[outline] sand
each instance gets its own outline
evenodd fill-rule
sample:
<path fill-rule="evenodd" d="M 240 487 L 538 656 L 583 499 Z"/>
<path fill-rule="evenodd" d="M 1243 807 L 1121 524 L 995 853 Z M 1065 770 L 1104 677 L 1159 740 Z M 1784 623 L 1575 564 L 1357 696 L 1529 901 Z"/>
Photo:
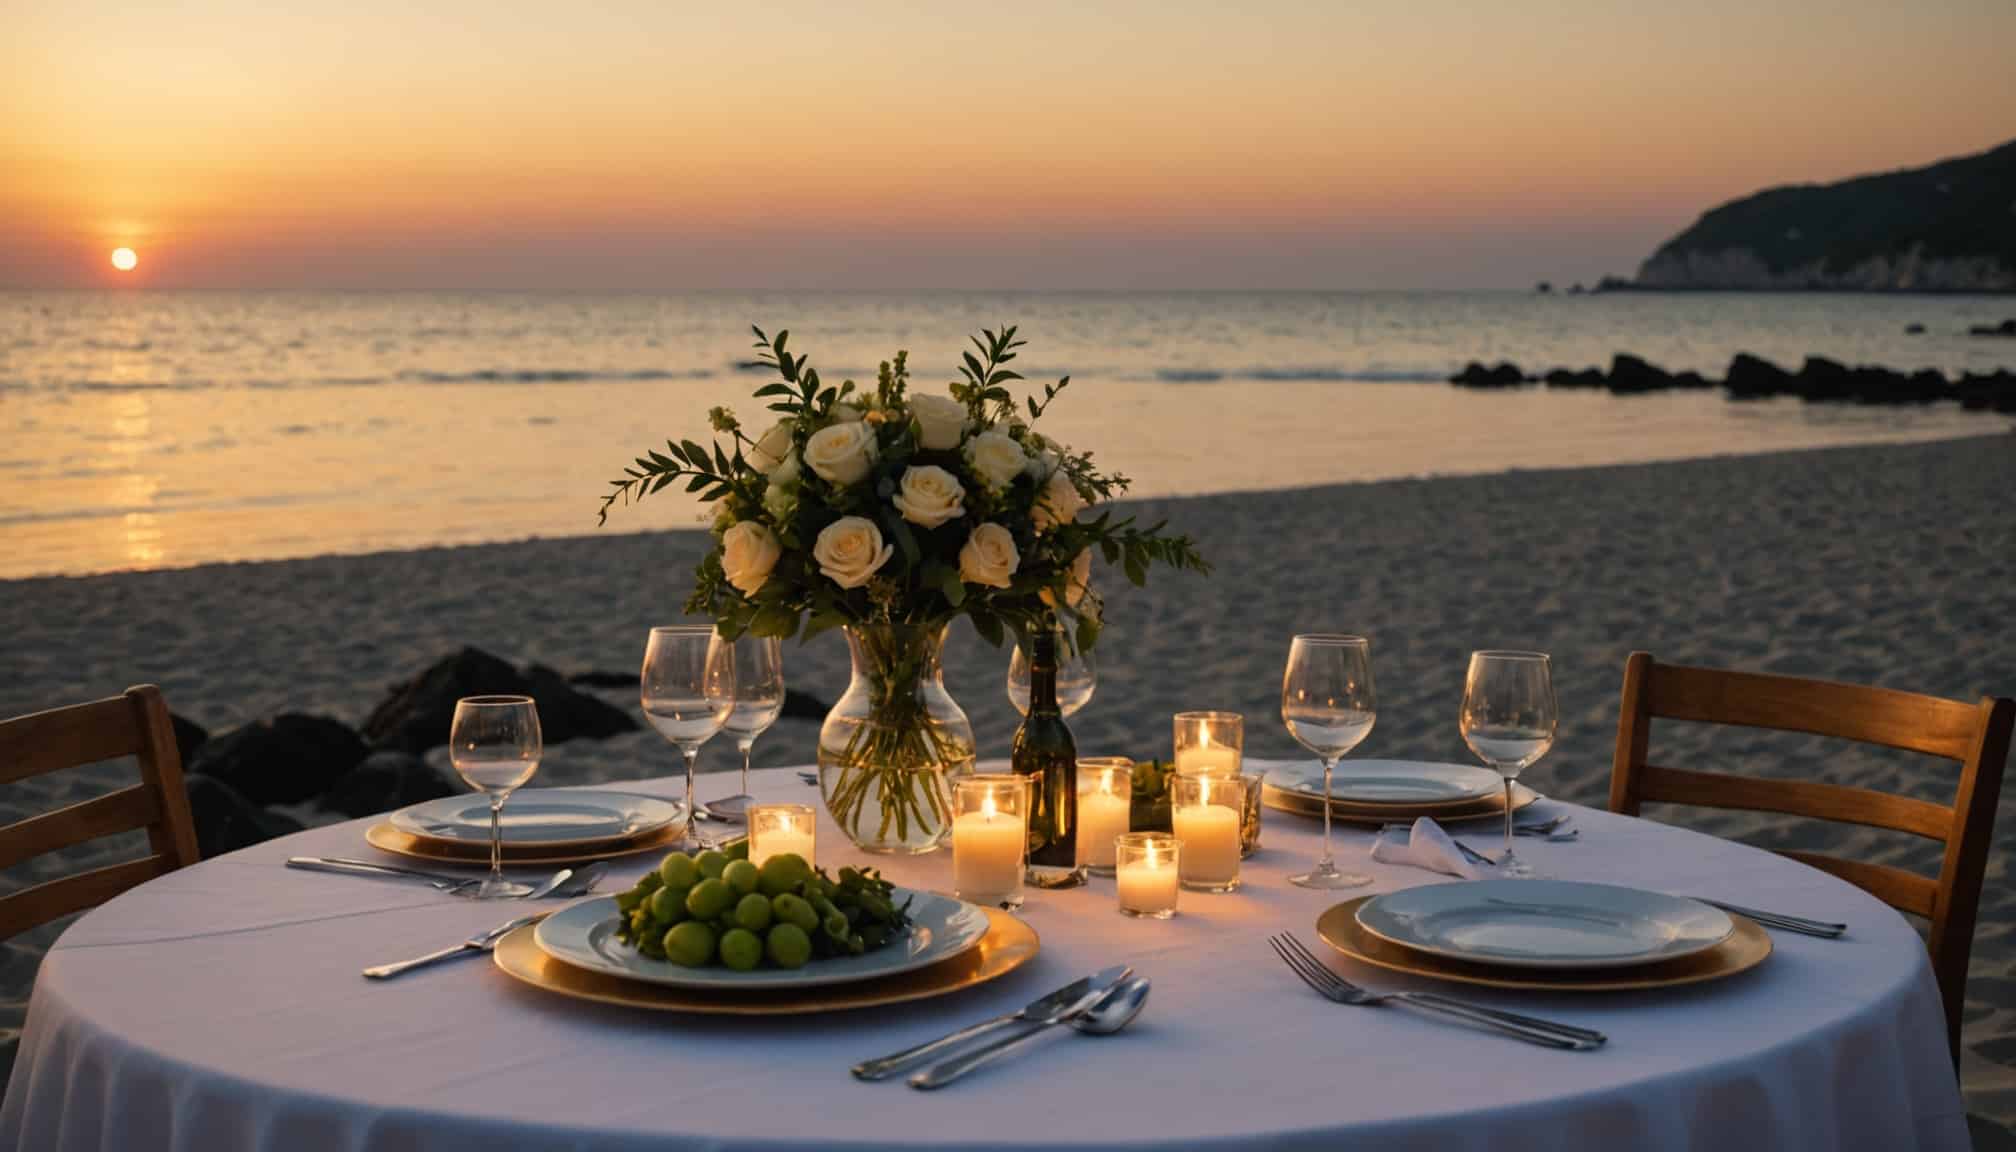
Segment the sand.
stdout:
<path fill-rule="evenodd" d="M 1556 751 L 1529 772 L 1529 782 L 1558 797 L 1600 805 L 1606 795 L 1622 665 L 1634 648 L 1668 659 L 1872 683 L 1963 698 L 2016 693 L 2011 621 L 2016 619 L 2016 437 L 1997 435 L 1931 444 L 1825 450 L 1644 465 L 1376 483 L 1150 502 L 1137 510 L 1195 534 L 1218 569 L 1212 579 L 1161 576 L 1147 593 L 1106 578 L 1110 621 L 1095 699 L 1072 723 L 1082 753 L 1167 754 L 1171 712 L 1207 706 L 1247 713 L 1249 750 L 1260 756 L 1297 753 L 1278 723 L 1278 679 L 1294 631 L 1361 631 L 1373 637 L 1381 716 L 1361 755 L 1467 760 L 1454 724 L 1464 660 L 1473 647 L 1533 647 L 1553 652 L 1563 720 Z M 0 584 L 0 716 L 108 694 L 140 681 L 160 683 L 173 707 L 214 730 L 282 710 L 321 712 L 358 724 L 392 682 L 466 643 L 569 670 L 634 670 L 648 626 L 676 619 L 700 534 L 608 536 Z M 1988 870 L 1970 982 L 1963 1083 L 1985 1147 L 1999 1146 L 2016 1120 L 2016 892 L 2010 889 L 2012 787 Z M 1807 775 L 1948 800 L 1956 772 L 1931 760 L 1798 739 L 1668 728 L 1654 735 L 1664 762 Z M 1937 853 L 1910 838 L 1754 817 L 1689 814 L 1691 824 L 1773 845 L 1822 845 L 1930 871 Z M 951 689 L 972 716 L 983 755 L 1004 755 L 1016 718 L 1001 687 L 1007 660 L 960 625 L 948 653 Z M 540 780 L 565 784 L 672 772 L 673 751 L 650 733 L 551 747 Z M 17 1029 L 50 928 L 15 939 L 0 954 L 0 1027 Z M 846 646 L 832 635 L 786 652 L 790 682 L 830 701 L 845 687 Z M 759 765 L 809 762 L 816 726 L 787 721 L 758 743 Z M 0 789 L 0 820 L 83 794 L 76 779 Z M 6 889 L 50 870 L 46 862 L 0 874 Z M 733 750 L 716 745 L 703 758 L 709 769 L 731 769 Z"/>

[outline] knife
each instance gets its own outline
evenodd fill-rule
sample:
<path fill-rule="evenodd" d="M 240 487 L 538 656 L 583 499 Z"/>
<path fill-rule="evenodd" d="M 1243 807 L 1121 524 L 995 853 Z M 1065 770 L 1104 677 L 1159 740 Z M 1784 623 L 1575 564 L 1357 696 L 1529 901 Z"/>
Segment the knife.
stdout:
<path fill-rule="evenodd" d="M 884 1079 L 915 1065 L 946 1049 L 1016 1023 L 1049 1024 L 1082 1010 L 1081 1004 L 1087 1006 L 1133 973 L 1130 966 L 1120 965 L 1107 968 L 1069 984 L 1031 1002 L 1019 1010 L 971 1025 L 925 1044 L 854 1065 L 849 1071 L 857 1078 L 870 1081 Z"/>

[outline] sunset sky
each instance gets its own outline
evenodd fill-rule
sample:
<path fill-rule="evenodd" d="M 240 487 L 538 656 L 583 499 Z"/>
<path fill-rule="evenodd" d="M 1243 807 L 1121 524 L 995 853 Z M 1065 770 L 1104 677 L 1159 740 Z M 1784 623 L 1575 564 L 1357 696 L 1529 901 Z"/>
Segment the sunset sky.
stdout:
<path fill-rule="evenodd" d="M 2006 0 L 1637 3 L 1552 2 L 793 4 L 382 2 L 12 0 L 0 8 L 0 284 L 662 291 L 719 288 L 1511 288 L 1630 272 L 1651 247 L 1714 203 L 1775 183 L 1831 179 L 1981 150 L 2016 135 L 2016 4 Z M 109 254 L 122 245 L 139 253 L 136 271 L 115 272 Z"/>

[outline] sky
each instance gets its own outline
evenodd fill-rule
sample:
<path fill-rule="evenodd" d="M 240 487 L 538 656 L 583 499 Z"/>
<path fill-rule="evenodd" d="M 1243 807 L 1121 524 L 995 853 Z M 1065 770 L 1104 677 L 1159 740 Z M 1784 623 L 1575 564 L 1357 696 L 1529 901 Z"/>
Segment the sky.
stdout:
<path fill-rule="evenodd" d="M 2010 0 L 1784 0 L 1262 3 L 518 3 L 511 0 L 204 0 L 0 0 L 0 285 L 611 292 L 771 289 L 1511 289 L 1630 273 L 1652 248 L 1714 204 L 1775 184 L 1828 180 L 1979 151 L 2016 136 L 2016 84 L 2008 76 L 2016 7 Z M 133 273 L 114 271 L 108 254 L 123 245 L 140 254 Z"/>

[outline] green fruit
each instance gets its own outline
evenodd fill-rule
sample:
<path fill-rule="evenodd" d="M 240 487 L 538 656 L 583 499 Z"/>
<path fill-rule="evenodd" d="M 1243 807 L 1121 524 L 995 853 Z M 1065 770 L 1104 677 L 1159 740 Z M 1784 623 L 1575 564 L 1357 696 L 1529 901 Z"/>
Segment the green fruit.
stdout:
<path fill-rule="evenodd" d="M 672 928 L 663 936 L 663 947 L 668 961 L 686 967 L 701 967 L 710 963 L 715 955 L 716 941 L 714 930 L 699 921 L 687 921 Z"/>
<path fill-rule="evenodd" d="M 812 948 L 810 938 L 804 930 L 794 923 L 779 923 L 772 926 L 767 935 L 766 950 L 771 962 L 780 968 L 793 969 L 801 967 L 810 960 Z"/>
<path fill-rule="evenodd" d="M 677 923 L 686 918 L 685 902 L 689 894 L 687 889 L 671 887 L 662 887 L 648 897 L 646 905 L 652 917 L 668 925 Z"/>
<path fill-rule="evenodd" d="M 808 935 L 818 927 L 819 917 L 810 904 L 799 896 L 787 893 L 774 898 L 772 904 L 775 920 L 796 926 L 802 934 Z"/>
<path fill-rule="evenodd" d="M 732 889 L 719 879 L 703 879 L 686 894 L 685 904 L 687 912 L 696 920 L 711 920 L 727 911 L 734 902 L 735 897 Z"/>
<path fill-rule="evenodd" d="M 641 876 L 634 887 L 635 891 L 642 895 L 646 895 L 662 886 L 662 879 L 655 870 Z"/>
<path fill-rule="evenodd" d="M 731 859 L 748 859 L 749 845 L 749 840 L 746 834 L 741 837 L 727 844 L 720 850 Z"/>
<path fill-rule="evenodd" d="M 732 860 L 727 863 L 723 870 L 721 877 L 738 895 L 745 895 L 756 892 L 758 886 L 760 873 L 756 866 L 745 860 Z"/>
<path fill-rule="evenodd" d="M 731 970 L 746 971 L 753 969 L 760 963 L 763 953 L 763 942 L 753 931 L 737 928 L 727 932 L 720 937 L 718 949 L 722 963 Z"/>
<path fill-rule="evenodd" d="M 637 908 L 648 894 L 632 889 L 619 893 L 615 898 L 618 911 L 626 916 Z"/>
<path fill-rule="evenodd" d="M 773 856 L 764 862 L 760 870 L 759 888 L 764 894 L 774 896 L 793 891 L 811 874 L 810 866 L 797 854 L 788 853 Z"/>
<path fill-rule="evenodd" d="M 822 923 L 825 932 L 836 940 L 845 940 L 851 931 L 849 923 L 844 915 L 836 911 L 825 916 Z"/>
<path fill-rule="evenodd" d="M 754 933 L 762 933 L 768 928 L 773 918 L 773 908 L 770 900 L 758 893 L 752 893 L 742 897 L 734 908 L 734 922 L 740 927 Z"/>
<path fill-rule="evenodd" d="M 701 877 L 716 879 L 721 877 L 729 861 L 728 857 L 719 851 L 709 849 L 699 854 L 695 862 Z"/>
<path fill-rule="evenodd" d="M 683 853 L 675 852 L 667 856 L 661 863 L 656 874 L 660 882 L 668 887 L 684 889 L 693 887 L 701 877 L 701 870 L 696 864 L 693 858 Z"/>

